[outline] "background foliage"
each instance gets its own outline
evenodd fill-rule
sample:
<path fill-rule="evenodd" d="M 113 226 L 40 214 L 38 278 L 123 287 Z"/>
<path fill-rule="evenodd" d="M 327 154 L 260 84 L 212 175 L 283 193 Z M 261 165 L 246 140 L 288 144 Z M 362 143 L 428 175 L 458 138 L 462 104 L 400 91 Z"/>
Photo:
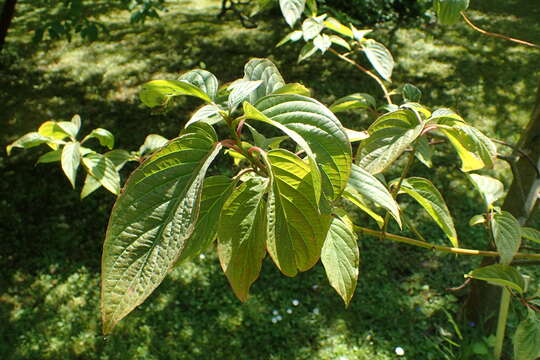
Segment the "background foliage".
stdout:
<path fill-rule="evenodd" d="M 214 256 L 207 256 L 174 271 L 158 292 L 119 327 L 115 336 L 102 338 L 98 316 L 99 256 L 112 197 L 102 189 L 81 204 L 60 170 L 34 164 L 38 150 L 7 157 L 0 154 L 1 189 L 0 236 L 5 244 L 0 251 L 0 263 L 5 270 L 0 282 L 0 353 L 9 359 L 93 358 L 97 359 L 290 358 L 393 358 L 396 345 L 405 348 L 405 358 L 441 359 L 436 346 L 453 329 L 442 309 L 455 311 L 458 294 L 451 294 L 444 288 L 461 284 L 463 270 L 476 264 L 466 260 L 366 238 L 360 240 L 364 262 L 359 288 L 347 311 L 328 285 L 321 267 L 292 279 L 285 279 L 269 264 L 263 264 L 263 274 L 252 290 L 253 298 L 242 306 L 235 300 Z M 283 35 L 284 26 L 278 17 L 260 22 L 258 30 L 244 30 L 233 17 L 217 22 L 218 1 L 172 2 L 162 19 L 127 27 L 128 13 L 102 8 L 98 15 L 110 28 L 110 36 L 89 46 L 79 41 L 46 41 L 36 46 L 31 43 L 31 28 L 44 8 L 26 3 L 19 10 L 0 61 L 1 143 L 6 144 L 46 120 L 66 120 L 80 112 L 85 130 L 101 127 L 114 130 L 120 146 L 135 149 L 149 132 L 172 137 L 197 103 L 191 99 L 181 100 L 170 115 L 150 116 L 134 96 L 142 83 L 153 78 L 175 78 L 176 73 L 195 67 L 206 67 L 228 81 L 240 76 L 246 59 L 253 56 L 264 57 Z M 520 47 L 481 37 L 460 24 L 450 28 L 425 26 L 420 29 L 388 31 L 392 24 L 379 28 L 376 36 L 391 47 L 398 64 L 394 81 L 414 83 L 424 91 L 424 102 L 432 106 L 451 106 L 488 134 L 514 142 L 529 116 L 538 74 L 538 55 Z M 377 93 L 376 86 L 344 65 L 327 58 L 296 65 L 296 52 L 278 47 L 272 55 L 287 80 L 300 81 L 314 90 L 315 96 L 329 105 L 334 98 L 358 91 Z M 527 1 L 500 2 L 492 0 L 481 2 L 473 13 L 479 24 L 540 43 L 539 9 Z M 456 224 L 464 245 L 473 247 L 486 241 L 465 225 L 470 217 L 482 210 L 482 203 L 463 180 L 446 174 L 460 165 L 458 158 L 438 159 L 438 169 L 414 169 L 434 177 L 445 191 L 452 187 L 452 195 L 446 198 L 457 219 Z M 419 211 L 416 221 L 421 232 L 442 243 L 445 236 Z M 345 125 L 363 121 L 356 115 L 343 115 Z M 480 349 L 484 340 L 472 336 L 468 347 Z M 468 325 L 461 330 L 474 334 L 477 328 Z M 505 167 L 494 169 L 499 175 L 509 173 Z"/>

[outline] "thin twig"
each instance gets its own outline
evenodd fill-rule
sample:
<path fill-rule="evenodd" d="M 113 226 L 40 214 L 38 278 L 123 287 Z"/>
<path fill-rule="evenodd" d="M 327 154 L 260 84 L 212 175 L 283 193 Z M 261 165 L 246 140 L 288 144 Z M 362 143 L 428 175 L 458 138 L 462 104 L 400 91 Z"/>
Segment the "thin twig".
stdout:
<path fill-rule="evenodd" d="M 493 142 L 506 146 L 510 148 L 525 158 L 529 164 L 533 167 L 536 173 L 538 178 L 540 178 L 540 170 L 535 163 L 531 157 L 525 152 L 518 147 L 514 145 L 504 141 L 498 139 L 492 138 L 490 138 Z"/>
<path fill-rule="evenodd" d="M 447 292 L 448 291 L 456 292 L 461 290 L 468 286 L 472 281 L 472 278 L 467 278 L 463 284 L 457 287 L 450 288 L 446 288 Z"/>
<path fill-rule="evenodd" d="M 540 45 L 539 45 L 526 41 L 510 37 L 500 34 L 487 31 L 480 28 L 472 23 L 470 19 L 466 16 L 464 12 L 461 12 L 461 14 L 466 23 L 473 29 L 487 36 L 498 38 L 506 40 L 520 44 L 540 49 Z"/>
<path fill-rule="evenodd" d="M 379 85 L 383 91 L 388 104 L 393 104 L 388 91 L 385 86 L 381 79 L 375 74 L 354 61 L 348 57 L 342 54 L 331 48 L 327 49 L 329 51 L 341 59 L 356 67 L 358 69 L 374 79 Z"/>
<path fill-rule="evenodd" d="M 497 257 L 501 255 L 495 251 L 487 251 L 472 249 L 450 247 L 434 244 L 402 236 L 389 233 L 385 233 L 385 238 L 395 241 L 409 244 L 415 246 L 438 251 L 463 255 Z M 355 230 L 361 233 L 377 237 L 381 236 L 382 231 L 374 230 L 355 225 L 354 226 Z M 540 260 L 540 254 L 516 253 L 514 258 L 523 259 L 535 259 Z"/>

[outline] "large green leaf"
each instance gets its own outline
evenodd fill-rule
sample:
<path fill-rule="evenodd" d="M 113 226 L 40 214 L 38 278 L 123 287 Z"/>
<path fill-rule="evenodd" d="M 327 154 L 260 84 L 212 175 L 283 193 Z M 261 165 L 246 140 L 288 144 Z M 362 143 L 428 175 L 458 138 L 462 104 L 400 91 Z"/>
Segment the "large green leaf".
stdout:
<path fill-rule="evenodd" d="M 452 217 L 444 200 L 441 194 L 429 180 L 417 177 L 412 177 L 404 180 L 402 183 L 400 190 L 412 197 L 422 206 L 435 221 L 444 232 L 451 242 L 454 247 L 458 247 L 458 241 L 456 232 Z"/>
<path fill-rule="evenodd" d="M 178 96 L 185 95 L 197 97 L 209 103 L 213 101 L 211 97 L 198 87 L 185 80 L 153 80 L 143 85 L 139 95 L 140 99 L 146 106 L 151 107 L 165 106 L 171 98 Z"/>
<path fill-rule="evenodd" d="M 509 212 L 503 211 L 502 213 L 493 215 L 491 222 L 492 231 L 496 246 L 500 256 L 500 260 L 502 264 L 510 264 L 514 256 L 517 252 L 521 244 L 521 228 L 519 222 Z"/>
<path fill-rule="evenodd" d="M 83 187 L 81 191 L 80 198 L 83 199 L 85 198 L 95 191 L 101 187 L 101 184 L 99 180 L 94 177 L 89 173 L 87 173 Z"/>
<path fill-rule="evenodd" d="M 286 21 L 290 27 L 293 27 L 295 23 L 299 20 L 304 10 L 306 0 L 279 0 L 281 11 Z"/>
<path fill-rule="evenodd" d="M 330 219 L 328 215 L 321 214 L 318 208 L 318 195 L 314 189 L 313 172 L 307 164 L 294 154 L 285 150 L 280 149 L 268 152 L 267 161 L 270 172 L 270 182 L 267 204 L 267 221 L 268 230 L 267 249 L 278 268 L 287 276 L 295 276 L 298 271 L 306 271 L 316 264 L 320 256 L 322 246 L 328 230 Z"/>
<path fill-rule="evenodd" d="M 68 142 L 64 147 L 62 151 L 61 160 L 61 165 L 64 172 L 67 177 L 74 188 L 75 188 L 75 184 L 77 171 L 80 164 L 81 155 L 80 152 L 80 142 Z"/>
<path fill-rule="evenodd" d="M 448 138 L 460 157 L 462 162 L 462 166 L 461 170 L 465 172 L 477 170 L 487 167 L 489 168 L 493 166 L 493 162 L 497 154 L 497 150 L 493 142 L 477 129 L 464 123 L 453 121 L 451 126 L 439 126 L 441 130 Z M 449 124 L 449 121 L 444 122 Z"/>
<path fill-rule="evenodd" d="M 528 227 L 522 227 L 521 230 L 521 236 L 526 239 L 535 242 L 540 243 L 540 231 L 536 229 Z"/>
<path fill-rule="evenodd" d="M 524 293 L 525 284 L 524 280 L 520 273 L 512 266 L 500 264 L 495 264 L 479 268 L 474 270 L 467 275 L 467 277 L 486 281 L 499 286 L 506 286 L 511 288 L 520 293 Z"/>
<path fill-rule="evenodd" d="M 233 112 L 239 104 L 249 99 L 256 89 L 262 85 L 263 81 L 261 80 L 253 80 L 239 79 L 230 84 L 228 88 L 230 92 L 228 99 L 228 107 L 230 112 Z"/>
<path fill-rule="evenodd" d="M 363 93 L 355 93 L 338 99 L 330 106 L 330 110 L 335 113 L 354 109 L 367 109 L 376 107 L 376 103 L 375 99 L 371 95 Z"/>
<path fill-rule="evenodd" d="M 244 66 L 244 79 L 252 81 L 262 81 L 262 84 L 255 91 L 250 94 L 249 102 L 253 104 L 259 99 L 276 91 L 285 86 L 285 82 L 278 69 L 270 60 L 262 58 L 253 58 Z"/>
<path fill-rule="evenodd" d="M 299 95 L 290 94 L 286 95 L 270 95 L 261 99 L 255 104 L 256 108 L 270 120 L 272 125 L 281 124 L 280 129 L 284 131 L 283 127 L 289 130 L 285 133 L 291 137 L 309 154 L 307 150 L 311 150 L 331 185 L 331 189 L 328 195 L 330 199 L 337 199 L 347 184 L 350 173 L 352 158 L 352 150 L 345 131 L 342 125 L 332 112 L 320 103 L 313 99 Z M 309 147 L 309 149 L 304 148 L 298 137 L 302 138 Z M 295 137 L 292 133 L 297 134 Z M 264 121 L 268 120 L 258 119 Z"/>
<path fill-rule="evenodd" d="M 324 26 L 325 24 L 326 28 L 330 29 L 342 35 L 352 38 L 354 37 L 353 31 L 348 27 L 344 25 L 336 19 L 332 17 L 328 17 L 324 22 Z"/>
<path fill-rule="evenodd" d="M 194 85 L 200 89 L 205 93 L 213 100 L 216 98 L 219 86 L 219 83 L 216 77 L 210 72 L 206 70 L 199 69 L 195 69 L 182 74 L 178 80 L 183 80 L 188 82 Z"/>
<path fill-rule="evenodd" d="M 214 104 L 209 104 L 201 107 L 193 113 L 188 121 L 186 122 L 185 127 L 187 127 L 192 124 L 196 122 L 201 121 L 211 125 L 215 124 L 223 120 L 222 116 L 220 114 L 221 108 Z"/>
<path fill-rule="evenodd" d="M 535 360 L 540 358 L 540 321 L 537 314 L 533 310 L 529 309 L 527 318 L 521 321 L 517 328 L 513 338 L 514 348 L 514 360 Z"/>
<path fill-rule="evenodd" d="M 237 297 L 242 301 L 247 301 L 250 287 L 258 277 L 266 251 L 266 242 L 267 234 L 264 197 L 268 184 L 268 179 L 251 178 L 236 189 L 234 191 L 223 207 L 220 218 L 218 234 L 218 253 L 221 265 Z"/>
<path fill-rule="evenodd" d="M 349 184 L 343 192 L 343 198 L 348 200 L 375 220 L 381 229 L 384 225 L 384 218 L 375 212 L 367 202 L 362 195 L 361 195 Z"/>
<path fill-rule="evenodd" d="M 469 0 L 434 0 L 434 8 L 438 18 L 439 22 L 444 25 L 452 25 L 459 21 L 460 17 L 460 13 L 468 8 L 469 4 Z"/>
<path fill-rule="evenodd" d="M 357 236 L 354 231 L 352 223 L 346 215 L 341 214 L 341 216 L 333 218 L 321 252 L 321 260 L 325 269 L 328 278 L 331 285 L 343 299 L 346 305 L 349 304 L 356 288 L 359 271 L 360 257 L 357 241 Z"/>
<path fill-rule="evenodd" d="M 391 77 L 394 65 L 394 60 L 389 50 L 382 44 L 372 39 L 369 39 L 362 42 L 362 48 L 368 59 L 375 69 L 380 76 L 387 81 L 391 81 Z"/>
<path fill-rule="evenodd" d="M 348 192 L 354 194 L 354 192 L 358 192 L 363 197 L 382 207 L 388 211 L 401 227 L 401 222 L 398 204 L 384 185 L 375 177 L 368 172 L 357 165 L 353 164 L 350 178 L 349 179 L 349 185 Z"/>
<path fill-rule="evenodd" d="M 201 190 L 206 171 L 221 147 L 211 126 L 201 123 L 192 125 L 180 136 L 155 153 L 132 173 L 116 202 L 110 218 L 103 250 L 102 271 L 101 307 L 104 333 L 109 333 L 115 324 L 146 299 L 161 282 L 184 248 L 185 242 L 192 234 L 199 213 Z"/>
<path fill-rule="evenodd" d="M 61 161 L 61 156 L 62 152 L 61 149 L 57 149 L 59 150 L 54 150 L 46 153 L 42 155 L 38 158 L 37 163 L 48 163 Z"/>
<path fill-rule="evenodd" d="M 192 235 L 186 242 L 186 244 L 176 264 L 179 264 L 186 260 L 198 255 L 207 249 L 216 238 L 217 234 L 220 215 L 223 205 L 233 191 L 236 182 L 225 176 L 219 175 L 206 178 L 203 185 L 199 217 Z"/>
<path fill-rule="evenodd" d="M 113 161 L 103 155 L 96 153 L 92 153 L 83 157 L 82 161 L 89 174 L 108 190 L 113 194 L 118 195 L 120 191 L 120 176 Z"/>
<path fill-rule="evenodd" d="M 489 207 L 496 201 L 504 196 L 504 187 L 502 183 L 498 180 L 494 178 L 487 176 L 476 174 L 469 174 L 469 178 L 473 184 L 481 194 L 485 202 L 487 207 Z"/>
<path fill-rule="evenodd" d="M 323 21 L 325 16 L 319 17 L 311 17 L 306 19 L 302 24 L 302 29 L 303 37 L 306 42 L 313 39 L 320 34 L 324 27 Z"/>
<path fill-rule="evenodd" d="M 380 117 L 372 124 L 368 130 L 370 137 L 361 143 L 358 152 L 357 163 L 363 168 L 372 174 L 376 174 L 382 172 L 406 150 L 416 139 L 420 134 L 424 125 L 418 119 L 414 112 L 409 109 L 402 109 L 385 114 Z"/>

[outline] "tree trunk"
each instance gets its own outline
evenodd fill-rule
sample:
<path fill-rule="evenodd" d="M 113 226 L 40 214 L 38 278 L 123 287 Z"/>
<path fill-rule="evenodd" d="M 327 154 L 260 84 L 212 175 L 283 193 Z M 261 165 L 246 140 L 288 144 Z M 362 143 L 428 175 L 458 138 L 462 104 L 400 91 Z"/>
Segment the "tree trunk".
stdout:
<path fill-rule="evenodd" d="M 522 135 L 517 146 L 520 152 L 516 151 L 513 155 L 518 160 L 512 165 L 513 181 L 503 204 L 502 208 L 512 214 L 523 226 L 529 222 L 538 204 L 538 196 L 540 189 L 540 175 L 538 170 L 540 166 L 540 83 L 537 92 L 535 105 L 530 121 Z M 464 305 L 464 314 L 469 320 L 479 324 L 483 323 L 484 328 L 488 333 L 493 331 L 496 325 L 501 288 L 482 281 L 473 281 L 470 293 Z M 483 258 L 482 267 L 495 263 L 495 259 Z"/>
<path fill-rule="evenodd" d="M 4 45 L 8 30 L 10 26 L 15 13 L 15 9 L 17 0 L 6 0 L 4 4 L 0 18 L 0 53 L 2 50 Z"/>

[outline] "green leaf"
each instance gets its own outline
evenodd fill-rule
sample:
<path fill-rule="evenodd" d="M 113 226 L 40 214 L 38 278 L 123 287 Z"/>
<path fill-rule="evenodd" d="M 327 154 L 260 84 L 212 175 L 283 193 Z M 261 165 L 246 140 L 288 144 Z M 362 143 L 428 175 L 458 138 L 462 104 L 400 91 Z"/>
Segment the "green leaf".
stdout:
<path fill-rule="evenodd" d="M 363 211 L 375 220 L 381 229 L 384 225 L 384 221 L 383 217 L 382 217 L 372 210 L 363 197 L 363 196 L 358 193 L 352 186 L 348 185 L 345 189 L 343 193 L 343 197 L 351 202 L 361 210 Z"/>
<path fill-rule="evenodd" d="M 94 138 L 98 140 L 100 144 L 101 145 L 106 147 L 112 150 L 114 146 L 115 139 L 113 134 L 107 130 L 102 128 L 97 128 L 93 130 L 92 131 L 92 132 L 83 139 L 83 143 L 87 140 Z"/>
<path fill-rule="evenodd" d="M 259 99 L 265 96 L 273 93 L 285 86 L 285 82 L 276 66 L 268 59 L 260 58 L 251 59 L 244 67 L 244 80 L 256 81 L 260 80 L 262 82 L 260 86 L 256 88 L 256 90 L 250 94 L 249 101 L 252 105 Z"/>
<path fill-rule="evenodd" d="M 230 112 L 233 112 L 239 104 L 250 98 L 250 95 L 264 82 L 261 80 L 252 81 L 250 80 L 240 79 L 230 84 L 228 88 L 230 92 L 228 100 L 228 107 Z"/>
<path fill-rule="evenodd" d="M 344 39 L 336 35 L 330 35 L 329 38 L 331 42 L 332 43 L 340 46 L 350 51 L 352 49 L 348 42 Z"/>
<path fill-rule="evenodd" d="M 477 174 L 469 174 L 469 179 L 481 194 L 485 202 L 487 207 L 489 207 L 496 201 L 504 196 L 504 187 L 502 183 L 498 180 L 494 178 Z"/>
<path fill-rule="evenodd" d="M 40 125 L 40 126 L 38 130 L 38 133 L 45 137 L 47 137 L 58 140 L 62 140 L 66 138 L 66 137 L 70 137 L 70 134 L 60 127 L 57 122 L 53 121 L 47 121 Z"/>
<path fill-rule="evenodd" d="M 340 122 L 330 110 L 320 103 L 313 99 L 299 95 L 289 94 L 287 95 L 270 95 L 258 101 L 255 106 L 267 119 L 258 119 L 269 123 L 275 126 L 279 124 L 278 128 L 283 131 L 302 147 L 311 158 L 310 152 L 314 153 L 317 162 L 330 182 L 332 190 L 328 195 L 330 199 L 337 199 L 347 184 L 350 172 L 352 159 L 352 150 L 345 131 Z"/>
<path fill-rule="evenodd" d="M 246 124 L 252 135 L 254 142 L 256 146 L 262 148 L 260 149 L 266 150 L 278 148 L 281 142 L 289 138 L 288 136 L 284 136 L 268 138 L 261 134 L 253 127 L 248 124 Z"/>
<path fill-rule="evenodd" d="M 350 27 L 352 31 L 354 39 L 360 42 L 366 41 L 365 40 L 365 36 L 373 31 L 374 30 L 369 29 L 365 29 L 361 30 L 356 29 L 351 23 L 350 26 Z"/>
<path fill-rule="evenodd" d="M 540 243 L 540 231 L 537 230 L 533 228 L 527 227 L 522 227 L 521 230 L 521 236 L 526 239 L 535 242 Z"/>
<path fill-rule="evenodd" d="M 347 306 L 348 306 L 356 288 L 359 271 L 360 257 L 357 241 L 357 236 L 354 231 L 352 223 L 346 215 L 333 218 L 321 252 L 321 260 L 325 269 L 330 284 L 342 298 Z"/>
<path fill-rule="evenodd" d="M 109 333 L 118 322 L 147 298 L 162 281 L 184 248 L 186 240 L 191 236 L 198 218 L 202 185 L 207 169 L 221 148 L 214 131 L 209 125 L 198 123 L 191 126 L 180 136 L 155 153 L 132 173 L 116 202 L 110 218 L 105 241 L 102 260 L 102 285 L 101 306 L 104 333 Z"/>
<path fill-rule="evenodd" d="M 219 86 L 219 83 L 216 77 L 210 72 L 205 70 L 199 69 L 195 69 L 182 74 L 178 80 L 186 81 L 192 84 L 197 87 L 209 96 L 213 101 L 216 98 Z"/>
<path fill-rule="evenodd" d="M 311 91 L 303 85 L 299 83 L 288 83 L 282 87 L 272 93 L 275 94 L 295 94 L 310 97 L 311 95 Z"/>
<path fill-rule="evenodd" d="M 131 154 L 127 151 L 125 150 L 117 149 L 108 152 L 104 154 L 104 156 L 111 160 L 115 167 L 118 171 L 123 168 L 124 165 L 129 161 L 137 161 L 138 157 Z"/>
<path fill-rule="evenodd" d="M 405 102 L 414 102 L 416 103 L 420 101 L 422 94 L 422 92 L 415 86 L 411 84 L 405 84 L 402 88 L 402 95 Z"/>
<path fill-rule="evenodd" d="M 521 244 L 521 228 L 519 223 L 508 211 L 503 211 L 502 213 L 493 215 L 491 222 L 492 231 L 496 246 L 500 256 L 500 262 L 503 264 L 510 264 L 514 256 L 517 252 Z"/>
<path fill-rule="evenodd" d="M 190 119 L 186 122 L 185 127 L 187 127 L 192 124 L 199 121 L 204 122 L 210 125 L 213 125 L 224 120 L 220 114 L 220 110 L 221 110 L 219 106 L 212 104 L 208 104 L 210 105 L 205 105 L 200 108 L 192 114 Z"/>
<path fill-rule="evenodd" d="M 486 223 L 486 218 L 484 214 L 480 214 L 472 217 L 469 221 L 469 226 L 473 226 Z"/>
<path fill-rule="evenodd" d="M 317 6 L 317 0 L 307 0 L 306 3 L 307 8 L 308 8 L 313 16 L 315 16 L 316 15 L 318 11 Z"/>
<path fill-rule="evenodd" d="M 299 56 L 297 62 L 299 63 L 305 60 L 315 54 L 318 49 L 317 49 L 313 43 L 314 42 L 309 42 L 304 45 L 300 51 Z"/>
<path fill-rule="evenodd" d="M 89 173 L 88 172 L 80 195 L 81 200 L 85 198 L 95 191 L 101 187 L 101 184 L 99 180 L 94 177 Z"/>
<path fill-rule="evenodd" d="M 434 0 L 434 8 L 438 18 L 439 22 L 444 25 L 452 25 L 459 21 L 461 16 L 460 13 L 465 10 L 469 7 L 469 0 Z"/>
<path fill-rule="evenodd" d="M 493 166 L 493 162 L 496 156 L 497 152 L 496 148 L 492 141 L 479 131 L 473 127 L 463 123 L 453 122 L 452 127 L 443 126 L 439 125 L 440 130 L 446 135 L 456 150 L 462 161 L 462 166 L 461 170 L 465 172 L 477 170 L 487 167 L 489 168 Z"/>
<path fill-rule="evenodd" d="M 280 40 L 276 46 L 277 47 L 279 47 L 290 41 L 293 42 L 295 42 L 301 39 L 303 35 L 303 32 L 298 30 L 291 32 L 285 36 L 282 40 Z"/>
<path fill-rule="evenodd" d="M 106 156 L 96 153 L 85 155 L 82 160 L 89 174 L 94 178 L 110 192 L 116 195 L 120 194 L 120 176 L 114 163 Z"/>
<path fill-rule="evenodd" d="M 412 110 L 402 109 L 382 115 L 369 128 L 370 137 L 361 143 L 358 152 L 357 161 L 360 166 L 372 174 L 376 174 L 382 172 L 406 150 L 416 139 L 420 134 L 424 125 L 418 119 Z"/>
<path fill-rule="evenodd" d="M 268 179 L 251 178 L 236 189 L 234 191 L 223 207 L 220 218 L 218 234 L 218 254 L 222 268 L 230 283 L 236 296 L 242 301 L 247 300 L 250 287 L 258 277 L 261 269 L 263 259 L 266 253 L 266 242 L 267 234 L 265 210 L 266 204 L 264 198 L 268 184 Z"/>
<path fill-rule="evenodd" d="M 186 242 L 185 246 L 175 265 L 178 265 L 185 261 L 198 255 L 207 249 L 214 240 L 216 239 L 221 211 L 224 204 L 231 194 L 237 182 L 225 176 L 219 175 L 206 178 L 203 185 L 199 217 L 192 235 Z"/>
<path fill-rule="evenodd" d="M 394 60 L 389 50 L 382 44 L 372 39 L 369 39 L 362 42 L 362 48 L 370 62 L 380 76 L 387 81 L 391 81 L 391 77 L 394 65 Z"/>
<path fill-rule="evenodd" d="M 297 156 L 285 150 L 280 149 L 267 152 L 267 163 L 270 173 L 270 183 L 267 204 L 267 227 L 268 231 L 267 248 L 269 253 L 277 267 L 287 276 L 295 276 L 298 271 L 305 271 L 317 264 L 330 222 L 330 216 L 321 214 L 318 208 L 318 202 L 319 194 L 315 191 L 313 172 L 308 165 Z"/>
<path fill-rule="evenodd" d="M 26 149 L 38 146 L 39 145 L 51 141 L 52 139 L 42 135 L 37 132 L 32 132 L 26 134 L 19 138 L 5 148 L 8 156 L 12 153 L 11 152 L 12 148 L 22 148 Z"/>
<path fill-rule="evenodd" d="M 352 39 L 354 37 L 353 32 L 350 28 L 346 26 L 341 23 L 336 19 L 332 17 L 328 17 L 324 22 L 324 25 L 329 29 L 334 31 L 340 34 L 348 37 Z"/>
<path fill-rule="evenodd" d="M 432 166 L 432 162 L 433 150 L 431 146 L 429 145 L 429 141 L 424 137 L 419 137 L 417 140 L 415 149 L 416 149 L 415 155 L 417 159 L 421 161 L 424 165 L 431 169 Z"/>
<path fill-rule="evenodd" d="M 417 177 L 412 177 L 404 180 L 401 185 L 400 192 L 404 192 L 413 198 L 423 207 L 439 226 L 450 240 L 454 247 L 458 247 L 458 242 L 456 230 L 451 215 L 441 194 L 429 180 Z"/>
<path fill-rule="evenodd" d="M 496 285 L 509 287 L 520 293 L 523 293 L 525 285 L 524 280 L 520 273 L 515 268 L 508 265 L 499 264 L 495 264 L 476 269 L 469 273 L 466 277 L 482 280 L 489 282 Z"/>
<path fill-rule="evenodd" d="M 48 163 L 61 161 L 61 156 L 62 152 L 59 148 L 58 150 L 54 150 L 46 153 L 42 155 L 38 158 L 37 163 Z"/>
<path fill-rule="evenodd" d="M 540 358 L 540 321 L 535 312 L 529 309 L 527 318 L 520 322 L 513 337 L 514 349 L 514 360 L 534 360 Z"/>
<path fill-rule="evenodd" d="M 321 17 L 310 17 L 305 20 L 302 24 L 302 30 L 304 41 L 308 42 L 308 41 L 313 39 L 319 35 L 324 28 L 323 19 L 325 18 Z"/>
<path fill-rule="evenodd" d="M 146 154 L 150 154 L 167 144 L 168 140 L 162 136 L 155 134 L 151 134 L 146 137 L 144 142 L 141 146 L 138 151 L 141 156 Z"/>
<path fill-rule="evenodd" d="M 305 0 L 279 0 L 280 8 L 283 15 L 288 25 L 292 28 L 296 22 L 300 19 L 305 7 Z"/>
<path fill-rule="evenodd" d="M 64 147 L 62 151 L 61 160 L 61 165 L 64 172 L 67 177 L 72 185 L 73 188 L 75 188 L 75 184 L 77 171 L 80 164 L 81 155 L 80 154 L 80 142 L 68 142 Z"/>
<path fill-rule="evenodd" d="M 338 99 L 330 106 L 330 110 L 335 113 L 355 109 L 368 109 L 376 107 L 376 101 L 371 95 L 363 93 L 356 93 Z"/>
<path fill-rule="evenodd" d="M 366 131 L 358 131 L 346 128 L 345 127 L 345 131 L 349 140 L 350 143 L 361 141 L 366 139 L 369 138 L 369 133 Z"/>
<path fill-rule="evenodd" d="M 203 90 L 187 81 L 183 80 L 176 81 L 174 80 L 153 80 L 143 85 L 139 95 L 140 98 L 143 103 L 150 108 L 167 105 L 171 98 L 178 96 L 184 95 L 197 97 L 211 104 L 212 100 Z"/>
<path fill-rule="evenodd" d="M 402 225 L 400 217 L 398 204 L 384 185 L 375 177 L 368 172 L 357 165 L 353 164 L 350 178 L 348 183 L 350 187 L 348 192 L 354 194 L 356 192 L 365 198 L 382 207 L 387 210 L 401 227 Z"/>

